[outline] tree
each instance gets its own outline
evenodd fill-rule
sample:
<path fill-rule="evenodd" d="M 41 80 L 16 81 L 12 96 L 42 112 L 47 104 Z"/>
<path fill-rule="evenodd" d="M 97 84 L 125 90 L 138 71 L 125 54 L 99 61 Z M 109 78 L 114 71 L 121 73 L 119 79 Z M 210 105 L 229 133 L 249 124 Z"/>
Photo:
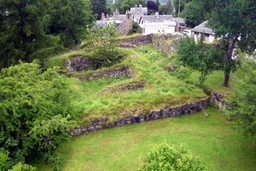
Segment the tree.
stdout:
<path fill-rule="evenodd" d="M 149 152 L 146 159 L 142 165 L 140 166 L 139 170 L 143 171 L 160 170 L 173 170 L 194 171 L 201 171 L 205 170 L 205 168 L 201 163 L 198 158 L 194 157 L 186 150 L 182 147 L 180 150 L 175 148 L 176 147 L 171 147 L 167 144 L 165 143 L 159 144 L 161 145 L 156 146 L 151 150 Z"/>
<path fill-rule="evenodd" d="M 173 6 L 173 2 L 172 4 L 171 0 L 168 0 L 166 4 L 166 9 L 165 13 L 168 14 L 172 14 L 174 7 Z"/>
<path fill-rule="evenodd" d="M 30 158 L 41 155 L 46 152 L 46 154 L 51 154 L 53 149 L 61 143 L 71 137 L 67 132 L 77 124 L 71 119 L 69 114 L 72 113 L 72 107 L 70 103 L 70 99 L 71 91 L 65 77 L 60 75 L 52 69 L 42 72 L 39 65 L 35 63 L 21 63 L 21 64 L 2 69 L 0 76 L 0 114 L 0 152 L 9 155 L 11 166 L 20 162 L 24 163 Z"/>
<path fill-rule="evenodd" d="M 53 35 L 60 36 L 61 42 L 64 46 L 65 47 L 71 47 L 77 44 L 82 42 L 85 38 L 86 28 L 87 25 L 91 25 L 91 24 L 94 20 L 94 18 L 92 14 L 92 7 L 90 1 L 88 0 L 75 0 L 77 1 L 69 0 L 57 0 L 55 1 L 51 1 L 51 7 L 48 13 L 49 20 L 48 23 L 47 33 Z M 97 6 L 97 8 L 94 6 L 93 8 L 100 9 L 100 6 Z M 95 4 L 95 3 L 99 1 L 93 1 L 95 6 Z M 105 7 L 105 4 L 100 4 Z"/>
<path fill-rule="evenodd" d="M 99 28 L 96 26 L 92 29 L 95 31 L 88 29 L 88 36 L 87 40 L 88 40 L 86 43 L 88 47 L 88 51 L 90 51 L 91 55 L 91 62 L 94 68 L 95 69 L 112 66 L 114 64 L 120 62 L 121 58 L 121 56 L 118 50 L 118 49 L 120 42 L 119 37 L 120 33 L 116 30 L 115 26 L 116 25 L 110 24 L 103 27 L 104 28 Z"/>
<path fill-rule="evenodd" d="M 131 7 L 135 7 L 135 5 L 139 5 L 146 6 L 146 4 L 145 0 L 117 0 L 115 4 L 114 3 L 115 8 L 119 9 L 119 11 L 121 14 L 125 14 L 128 9 L 129 11 Z"/>
<path fill-rule="evenodd" d="M 102 15 L 102 13 L 106 14 L 107 13 L 106 4 L 106 0 L 90 0 L 92 5 L 92 10 L 93 12 L 96 16 L 97 20 L 101 19 Z"/>
<path fill-rule="evenodd" d="M 182 13 L 184 9 L 186 4 L 191 1 L 193 0 L 174 0 L 174 3 L 173 3 L 175 10 L 176 15 L 177 17 L 180 9 L 180 15 Z M 169 1 L 171 0 L 167 0 Z"/>
<path fill-rule="evenodd" d="M 158 5 L 153 1 L 148 1 L 147 3 L 147 7 L 149 11 L 152 10 L 153 12 L 157 12 L 158 10 Z"/>
<path fill-rule="evenodd" d="M 224 77 L 223 86 L 228 87 L 229 83 L 230 72 L 236 69 L 236 66 L 234 60 L 232 60 L 232 54 L 234 47 L 238 47 L 245 51 L 249 53 L 253 51 L 256 47 L 255 43 L 256 35 L 254 29 L 256 26 L 256 15 L 255 17 L 256 5 L 253 0 L 246 1 L 236 0 L 217 0 L 213 1 L 201 0 L 194 0 L 190 3 L 189 10 L 190 8 L 189 17 L 192 18 L 197 18 L 197 16 L 206 16 L 200 19 L 208 19 L 209 26 L 214 30 L 216 37 L 222 38 L 221 39 L 220 47 L 224 50 L 223 57 L 223 63 Z"/>
<path fill-rule="evenodd" d="M 240 75 L 236 80 L 234 84 L 234 88 L 233 90 L 231 107 L 229 109 L 226 113 L 228 116 L 236 120 L 238 124 L 235 128 L 241 131 L 242 131 L 245 136 L 252 136 L 252 137 L 256 135 L 256 81 L 256 70 L 255 57 L 253 57 L 252 60 L 247 60 L 243 59 L 242 66 L 239 71 Z"/>
<path fill-rule="evenodd" d="M 162 5 L 161 4 L 159 0 L 156 0 L 156 4 L 158 7 Z"/>
<path fill-rule="evenodd" d="M 168 6 L 164 5 L 161 5 L 159 8 L 159 14 L 163 15 L 166 14 L 168 13 L 165 11 L 167 11 L 166 8 Z"/>
<path fill-rule="evenodd" d="M 207 75 L 208 75 L 214 70 L 221 65 L 222 51 L 216 45 L 204 44 L 203 41 L 204 37 L 201 37 L 199 42 L 194 42 L 196 41 L 192 38 L 187 37 L 179 39 L 175 42 L 175 46 L 177 50 L 177 52 L 178 60 L 182 62 L 184 66 L 188 66 L 200 72 L 199 83 L 200 81 L 200 87 L 203 87 L 203 84 L 206 79 Z"/>
<path fill-rule="evenodd" d="M 141 33 L 142 31 L 142 30 L 138 23 L 133 21 L 133 27 L 129 32 L 129 34 Z"/>
<path fill-rule="evenodd" d="M 213 8 L 210 14 L 209 20 L 209 24 L 213 29 L 216 35 L 217 36 L 222 38 L 222 41 L 225 45 L 225 52 L 223 56 L 224 66 L 224 80 L 223 85 L 228 88 L 229 84 L 230 72 L 232 71 L 233 65 L 232 54 L 233 50 L 236 45 L 245 51 L 249 50 L 250 51 L 254 50 L 256 47 L 255 43 L 251 45 L 250 41 L 255 41 L 256 35 L 254 30 L 256 26 L 256 15 L 255 17 L 256 6 L 255 1 L 251 0 L 245 3 L 239 0 L 231 0 L 233 1 L 225 0 L 226 1 L 220 0 L 216 0 L 218 1 L 214 1 Z"/>
<path fill-rule="evenodd" d="M 19 60 L 30 62 L 35 58 L 39 58 L 43 59 L 48 55 L 54 53 L 58 46 L 57 44 L 59 41 L 58 37 L 55 37 L 50 35 L 46 35 L 44 28 L 45 21 L 45 17 L 49 7 L 49 3 L 47 0 L 43 1 L 34 1 L 26 0 L 20 1 L 4 0 L 0 0 L 0 34 L 1 38 L 0 43 L 0 69 L 14 64 L 18 63 Z"/>

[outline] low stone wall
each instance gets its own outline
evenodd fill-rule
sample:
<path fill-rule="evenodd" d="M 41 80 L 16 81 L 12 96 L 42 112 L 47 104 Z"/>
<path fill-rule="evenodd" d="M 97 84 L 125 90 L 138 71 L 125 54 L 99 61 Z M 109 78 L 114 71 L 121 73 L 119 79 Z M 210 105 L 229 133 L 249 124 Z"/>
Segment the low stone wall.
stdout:
<path fill-rule="evenodd" d="M 82 76 L 76 75 L 74 77 L 78 78 L 78 79 L 87 81 L 91 80 L 100 79 L 98 78 L 114 77 L 118 77 L 126 75 L 127 76 L 131 78 L 135 77 L 134 76 L 131 70 L 126 66 L 122 66 L 117 68 L 101 71 L 94 71 L 96 72 L 91 75 L 86 76 Z"/>
<path fill-rule="evenodd" d="M 88 133 L 109 128 L 125 126 L 125 125 L 141 123 L 143 122 L 155 120 L 170 117 L 176 117 L 184 115 L 196 113 L 205 109 L 208 107 L 208 99 L 202 99 L 204 100 L 197 101 L 189 104 L 185 104 L 177 107 L 164 108 L 158 111 L 153 111 L 147 114 L 141 114 L 133 116 L 127 116 L 123 118 L 118 119 L 112 122 L 111 123 L 107 117 L 97 118 L 92 119 L 92 123 L 91 124 L 86 126 L 82 126 L 81 128 L 74 129 L 70 131 L 71 136 L 72 135 L 76 135 Z"/>
<path fill-rule="evenodd" d="M 145 81 L 141 80 L 139 81 L 133 82 L 126 84 L 121 85 L 113 87 L 107 87 L 99 92 L 98 95 L 102 95 L 108 93 L 108 92 L 112 93 L 120 91 L 125 91 L 136 90 L 142 88 L 146 87 L 145 86 Z"/>
<path fill-rule="evenodd" d="M 67 72 L 73 72 L 71 71 L 81 72 L 86 71 L 91 68 L 91 63 L 89 59 L 89 58 L 82 56 L 77 56 L 67 60 L 65 64 L 65 69 L 66 67 Z"/>
<path fill-rule="evenodd" d="M 131 48 L 133 48 L 137 46 L 141 46 L 145 45 L 152 44 L 152 37 L 153 35 L 151 34 L 149 35 L 143 35 L 136 37 L 126 39 L 122 40 L 121 45 L 120 43 L 120 47 Z"/>
<path fill-rule="evenodd" d="M 163 34 L 157 35 L 159 34 L 154 34 L 152 37 L 152 42 L 153 46 L 154 46 L 159 49 L 160 49 L 162 53 L 169 55 L 174 51 L 173 40 L 177 39 L 178 37 L 179 39 L 179 35 L 167 34 Z"/>

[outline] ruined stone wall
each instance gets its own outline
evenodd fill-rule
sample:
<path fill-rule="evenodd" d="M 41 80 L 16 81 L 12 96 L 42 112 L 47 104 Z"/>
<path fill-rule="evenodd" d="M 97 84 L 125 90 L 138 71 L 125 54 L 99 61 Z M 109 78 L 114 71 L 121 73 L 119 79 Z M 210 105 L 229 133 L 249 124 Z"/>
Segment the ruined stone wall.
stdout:
<path fill-rule="evenodd" d="M 154 46 L 162 51 L 162 53 L 169 55 L 175 50 L 174 48 L 173 41 L 178 38 L 179 38 L 179 35 L 167 34 L 154 34 L 152 37 L 152 42 L 153 46 Z"/>
<path fill-rule="evenodd" d="M 103 116 L 102 118 L 94 118 L 92 119 L 92 123 L 89 125 L 83 126 L 79 128 L 71 130 L 70 133 L 72 135 L 76 135 L 88 133 L 109 128 L 125 126 L 125 125 L 141 123 L 143 122 L 155 120 L 170 117 L 176 117 L 189 114 L 193 114 L 203 110 L 207 108 L 208 106 L 208 99 L 202 99 L 204 100 L 197 101 L 189 104 L 185 104 L 177 107 L 174 107 L 164 108 L 158 111 L 153 111 L 147 114 L 141 114 L 133 116 L 127 116 L 123 118 L 118 119 L 114 121 L 110 121 L 107 117 Z"/>
<path fill-rule="evenodd" d="M 120 47 L 135 48 L 133 47 L 147 45 L 152 44 L 152 37 L 153 35 L 151 34 L 149 35 L 143 35 L 136 37 L 125 39 L 123 39 L 121 45 L 120 43 Z"/>
<path fill-rule="evenodd" d="M 129 78 L 133 78 L 134 76 L 132 71 L 126 66 L 122 66 L 115 68 L 102 71 L 98 71 L 98 72 L 96 71 L 91 75 L 86 76 L 76 75 L 74 77 L 78 78 L 78 79 L 86 81 L 98 79 L 100 78 L 115 77 L 125 76 L 125 75 L 129 77 Z"/>

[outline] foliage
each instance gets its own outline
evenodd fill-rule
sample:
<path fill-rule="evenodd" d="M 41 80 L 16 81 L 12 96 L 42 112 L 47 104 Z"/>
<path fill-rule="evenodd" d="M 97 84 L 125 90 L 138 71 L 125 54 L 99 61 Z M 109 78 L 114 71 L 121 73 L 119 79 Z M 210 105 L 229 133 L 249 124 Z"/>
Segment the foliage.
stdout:
<path fill-rule="evenodd" d="M 111 66 L 116 63 L 120 62 L 121 58 L 121 54 L 120 56 L 118 49 L 120 43 L 118 38 L 119 34 L 116 30 L 115 26 L 111 24 L 110 24 L 105 26 L 102 28 L 98 28 L 96 25 L 93 29 L 96 31 L 94 32 L 88 28 L 87 32 L 88 30 L 88 36 L 87 40 L 88 50 L 92 52 L 91 58 L 91 62 L 94 68 L 97 69 L 103 67 L 107 67 Z"/>
<path fill-rule="evenodd" d="M 97 20 L 101 19 L 102 15 L 102 13 L 106 14 L 107 13 L 106 4 L 106 0 L 89 0 L 91 1 L 93 14 L 97 15 L 96 16 Z"/>
<path fill-rule="evenodd" d="M 253 0 L 246 1 L 236 0 L 218 0 L 214 1 L 200 0 L 192 0 L 187 11 L 189 11 L 189 18 L 195 19 L 198 16 L 205 16 L 205 18 L 198 18 L 202 19 L 209 19 L 209 25 L 214 31 L 216 36 L 221 38 L 221 47 L 224 51 L 223 56 L 223 61 L 224 77 L 223 86 L 228 87 L 229 85 L 230 72 L 235 68 L 234 64 L 235 64 L 232 58 L 233 52 L 234 47 L 238 46 L 240 48 L 244 51 L 251 52 L 256 48 L 255 39 L 256 41 L 256 36 L 254 30 L 256 26 L 256 19 L 255 15 L 256 5 Z"/>
<path fill-rule="evenodd" d="M 161 4 L 159 0 L 156 0 L 156 5 L 159 7 Z"/>
<path fill-rule="evenodd" d="M 202 88 L 204 83 L 207 76 L 208 75 L 216 68 L 221 65 L 222 52 L 217 46 L 213 45 L 204 44 L 203 41 L 204 37 L 201 37 L 199 42 L 195 42 L 194 38 L 184 37 L 175 42 L 175 44 L 177 51 L 177 56 L 178 60 L 182 62 L 184 66 L 188 66 L 194 69 L 199 71 L 201 75 L 200 75 L 199 79 L 200 85 Z"/>
<path fill-rule="evenodd" d="M 24 164 L 20 162 L 15 165 L 10 169 L 7 170 L 9 171 L 36 171 L 36 168 L 28 164 Z"/>
<path fill-rule="evenodd" d="M 178 16 L 179 10 L 180 8 L 180 15 L 182 13 L 185 7 L 188 2 L 193 1 L 191 0 L 174 0 L 174 3 L 173 3 L 175 10 L 176 16 Z"/>
<path fill-rule="evenodd" d="M 91 24 L 94 19 L 91 8 L 92 8 L 92 6 L 90 2 L 90 0 L 75 0 L 77 1 L 69 0 L 58 0 L 54 1 L 51 1 L 47 16 L 48 19 L 47 24 L 47 33 L 53 35 L 60 36 L 61 41 L 59 42 L 65 46 L 63 47 L 71 47 L 77 44 L 82 42 L 85 38 L 86 28 L 86 26 Z M 95 2 L 97 1 L 92 1 Z"/>
<path fill-rule="evenodd" d="M 44 58 L 48 55 L 53 53 L 60 47 L 56 44 L 59 42 L 59 38 L 51 35 L 46 35 L 44 28 L 46 20 L 46 15 L 48 11 L 49 5 L 49 1 L 35 1 L 25 0 L 21 1 L 5 0 L 0 0 L 0 34 L 1 38 L 0 43 L 0 69 L 14 64 L 18 63 L 19 60 L 26 61 L 31 61 L 36 58 Z"/>
<path fill-rule="evenodd" d="M 1 132 L 0 145 L 4 153 L 9 154 L 10 160 L 12 165 L 16 164 L 19 162 L 26 162 L 27 159 L 40 155 L 45 152 L 49 155 L 51 155 L 53 149 L 64 141 L 70 137 L 67 132 L 76 125 L 74 121 L 71 120 L 69 115 L 72 111 L 72 107 L 70 104 L 70 99 L 71 91 L 65 77 L 60 75 L 54 70 L 52 69 L 42 72 L 39 65 L 35 63 L 21 63 L 19 64 L 2 70 L 0 74 L 0 114 L 0 128 Z"/>
<path fill-rule="evenodd" d="M 174 9 L 174 8 L 173 4 L 171 0 L 168 0 L 166 4 L 166 8 L 164 9 L 166 9 L 165 14 L 172 14 Z"/>
<path fill-rule="evenodd" d="M 170 147 L 167 143 L 163 143 L 159 145 L 154 147 L 147 155 L 145 162 L 141 165 L 139 170 L 146 171 L 156 170 L 163 171 L 173 171 L 177 170 L 192 171 L 201 171 L 205 170 L 204 166 L 200 163 L 199 159 L 194 157 L 186 150 L 185 150 L 183 146 L 180 150 L 175 148 L 176 147 Z"/>
<path fill-rule="evenodd" d="M 114 7 L 120 10 L 118 11 L 122 14 L 125 14 L 128 9 L 129 11 L 131 7 L 135 7 L 135 5 L 141 5 L 145 7 L 146 5 L 146 1 L 144 0 L 117 0 L 114 5 L 116 6 Z"/>
<path fill-rule="evenodd" d="M 133 26 L 131 30 L 130 29 L 129 34 L 142 33 L 142 30 L 138 23 L 133 21 Z"/>
<path fill-rule="evenodd" d="M 162 15 L 167 14 L 166 11 L 166 5 L 162 5 L 160 6 L 159 7 L 159 14 Z"/>
<path fill-rule="evenodd" d="M 10 168 L 10 160 L 9 162 L 10 159 L 8 155 L 9 154 L 1 153 L 0 151 L 0 170 L 8 170 L 6 169 Z"/>
<path fill-rule="evenodd" d="M 243 62 L 242 67 L 240 70 L 240 76 L 236 81 L 234 87 L 234 92 L 232 96 L 233 98 L 232 97 L 233 103 L 232 101 L 231 106 L 229 109 L 226 113 L 230 117 L 235 119 L 239 123 L 238 124 L 235 128 L 241 131 L 247 136 L 255 136 L 256 134 L 256 105 L 255 107 L 256 101 L 256 70 L 255 57 L 248 61 L 248 60 Z"/>
<path fill-rule="evenodd" d="M 151 10 L 155 12 L 159 11 L 158 10 L 158 5 L 153 1 L 148 1 L 147 3 L 147 7 L 149 11 Z"/>

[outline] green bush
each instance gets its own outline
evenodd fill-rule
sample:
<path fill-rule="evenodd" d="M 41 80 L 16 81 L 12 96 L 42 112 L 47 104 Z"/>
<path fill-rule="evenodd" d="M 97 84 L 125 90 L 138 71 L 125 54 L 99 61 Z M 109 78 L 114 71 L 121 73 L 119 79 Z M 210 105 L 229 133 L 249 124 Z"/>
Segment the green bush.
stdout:
<path fill-rule="evenodd" d="M 21 64 L 2 69 L 0 73 L 0 145 L 0 150 L 3 154 L 0 155 L 0 159 L 8 162 L 0 162 L 0 167 L 3 168 L 10 167 L 20 162 L 23 162 L 34 157 L 44 154 L 50 155 L 57 146 L 66 140 L 71 138 L 67 131 L 76 126 L 76 122 L 71 119 L 72 110 L 71 99 L 72 92 L 65 76 L 58 74 L 57 69 L 49 69 L 43 72 L 39 65 L 35 63 L 19 63 Z M 22 165 L 16 167 L 24 167 Z M 10 166 L 8 164 L 10 160 Z"/>
<path fill-rule="evenodd" d="M 148 154 L 146 159 L 139 169 L 141 171 L 193 171 L 201 171 L 205 170 L 205 169 L 197 158 L 192 156 L 189 152 L 182 147 L 180 150 L 175 148 L 176 147 L 170 147 L 167 143 L 163 143 L 159 145 L 154 147 Z"/>
<path fill-rule="evenodd" d="M 119 32 L 117 32 L 114 25 L 109 24 L 109 25 L 104 26 L 103 28 L 98 28 L 96 25 L 92 30 L 88 29 L 88 36 L 86 44 L 88 48 L 86 49 L 90 54 L 91 52 L 90 58 L 91 56 L 91 63 L 95 70 L 104 67 L 109 67 L 115 64 L 120 62 L 122 57 L 121 56 L 118 49 L 120 42 L 121 41 L 117 38 L 119 37 Z"/>

